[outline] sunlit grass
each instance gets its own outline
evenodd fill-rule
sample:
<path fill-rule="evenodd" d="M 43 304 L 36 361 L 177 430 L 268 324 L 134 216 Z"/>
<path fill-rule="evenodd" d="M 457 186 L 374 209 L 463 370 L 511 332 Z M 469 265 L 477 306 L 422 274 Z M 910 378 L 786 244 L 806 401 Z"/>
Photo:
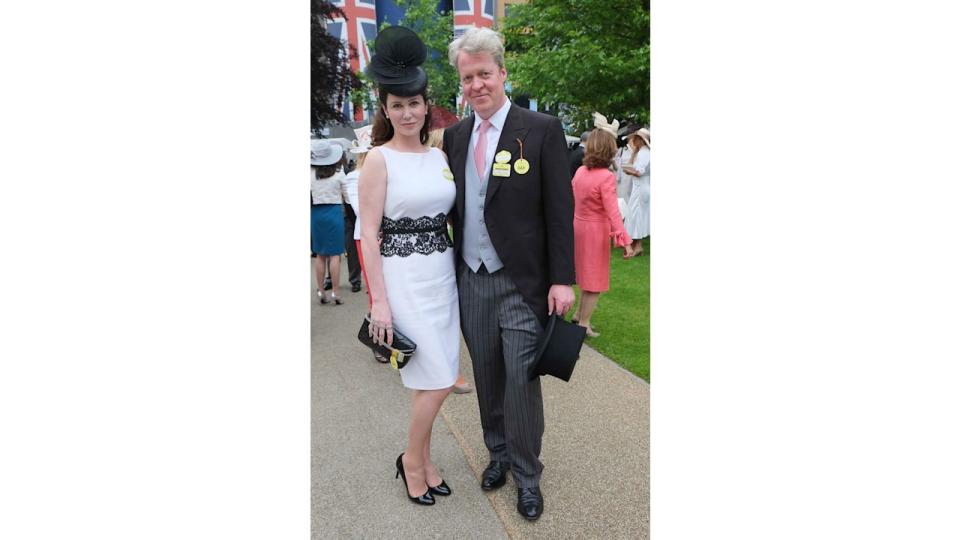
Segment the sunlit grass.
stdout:
<path fill-rule="evenodd" d="M 592 327 L 601 335 L 596 338 L 587 338 L 585 343 L 645 380 L 650 381 L 650 246 L 649 237 L 643 240 L 644 254 L 628 260 L 622 260 L 623 249 L 613 249 L 611 255 L 610 291 L 601 294 L 597 307 L 591 318 Z M 580 290 L 575 288 L 579 303 Z"/>

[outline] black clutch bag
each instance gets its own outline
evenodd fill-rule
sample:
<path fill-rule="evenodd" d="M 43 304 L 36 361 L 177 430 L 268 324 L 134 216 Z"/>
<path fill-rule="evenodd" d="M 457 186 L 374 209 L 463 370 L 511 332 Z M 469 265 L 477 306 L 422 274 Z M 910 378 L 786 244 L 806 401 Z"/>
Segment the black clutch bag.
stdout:
<path fill-rule="evenodd" d="M 370 349 L 388 359 L 391 365 L 395 369 L 402 369 L 409 361 L 416 350 L 417 344 L 397 330 L 397 328 L 393 328 L 393 336 L 392 347 L 379 343 L 372 338 L 369 331 L 370 319 L 368 314 L 364 318 L 358 334 L 358 340 Z"/>

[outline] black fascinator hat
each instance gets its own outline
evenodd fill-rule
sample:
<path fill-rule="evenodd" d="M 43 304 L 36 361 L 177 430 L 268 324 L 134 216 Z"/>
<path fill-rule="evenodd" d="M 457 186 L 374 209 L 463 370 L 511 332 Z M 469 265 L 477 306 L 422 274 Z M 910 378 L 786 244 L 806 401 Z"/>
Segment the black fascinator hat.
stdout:
<path fill-rule="evenodd" d="M 365 71 L 367 75 L 375 81 L 388 93 L 404 97 L 418 95 L 427 85 L 427 75 L 421 67 L 427 56 L 427 50 L 425 45 L 415 32 L 407 28 L 399 26 L 391 26 L 380 32 L 375 41 L 375 53 Z"/>

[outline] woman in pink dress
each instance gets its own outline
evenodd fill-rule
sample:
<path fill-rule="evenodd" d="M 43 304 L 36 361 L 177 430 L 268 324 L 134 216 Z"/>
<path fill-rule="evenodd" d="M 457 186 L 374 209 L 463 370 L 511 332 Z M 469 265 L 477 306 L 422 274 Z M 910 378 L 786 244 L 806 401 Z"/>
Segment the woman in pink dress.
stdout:
<path fill-rule="evenodd" d="M 583 165 L 578 169 L 572 181 L 575 204 L 574 220 L 575 262 L 576 279 L 581 291 L 581 300 L 573 321 L 586 328 L 587 337 L 598 337 L 599 333 L 593 330 L 590 321 L 601 293 L 609 290 L 611 237 L 616 245 L 624 247 L 627 257 L 632 256 L 631 239 L 624 226 L 622 217 L 618 207 L 616 177 L 609 169 L 617 149 L 614 128 L 597 122 L 598 127 L 592 131 L 586 143 Z"/>

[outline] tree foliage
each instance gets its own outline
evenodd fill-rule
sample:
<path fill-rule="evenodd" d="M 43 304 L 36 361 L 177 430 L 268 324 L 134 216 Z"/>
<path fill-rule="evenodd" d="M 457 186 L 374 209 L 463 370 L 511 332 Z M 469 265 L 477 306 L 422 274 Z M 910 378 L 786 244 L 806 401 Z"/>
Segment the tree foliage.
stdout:
<path fill-rule="evenodd" d="M 560 110 L 577 132 L 592 126 L 591 112 L 598 111 L 609 119 L 630 120 L 634 123 L 649 122 L 650 54 L 649 1 L 605 0 L 531 0 L 526 4 L 511 5 L 501 27 L 506 42 L 507 54 L 506 65 L 514 93 L 521 92 L 535 98 L 545 106 Z"/>
<path fill-rule="evenodd" d="M 327 124 L 341 122 L 343 101 L 352 88 L 360 88 L 361 84 L 350 68 L 349 59 L 356 56 L 356 50 L 346 50 L 341 41 L 326 31 L 325 21 L 335 16 L 344 17 L 343 12 L 326 0 L 311 0 L 311 130 L 319 130 Z"/>

